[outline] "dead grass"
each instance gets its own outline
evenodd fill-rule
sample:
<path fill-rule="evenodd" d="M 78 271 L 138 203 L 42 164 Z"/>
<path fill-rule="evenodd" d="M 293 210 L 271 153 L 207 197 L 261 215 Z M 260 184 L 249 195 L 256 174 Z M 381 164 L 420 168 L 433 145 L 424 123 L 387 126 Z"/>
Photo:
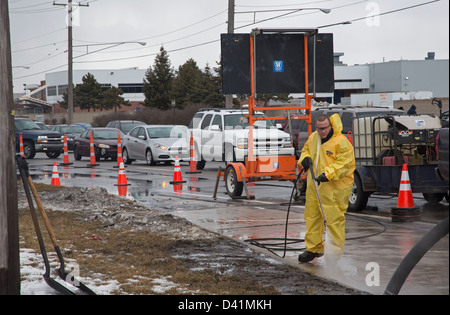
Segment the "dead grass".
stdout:
<path fill-rule="evenodd" d="M 266 288 L 252 280 L 219 274 L 214 271 L 207 269 L 199 271 L 190 270 L 186 265 L 183 260 L 172 257 L 170 250 L 177 246 L 177 241 L 171 240 L 163 235 L 155 234 L 148 231 L 133 231 L 128 228 L 112 228 L 104 227 L 100 221 L 84 220 L 82 212 L 68 212 L 50 211 L 46 209 L 47 214 L 64 256 L 65 260 L 74 259 L 80 267 L 80 275 L 92 277 L 99 273 L 109 280 L 117 280 L 121 285 L 119 291 L 114 294 L 154 294 L 158 293 L 167 294 L 278 294 L 273 287 Z M 21 248 L 31 248 L 39 253 L 39 249 L 29 209 L 19 209 L 19 219 L 21 242 Z M 173 283 L 172 287 L 162 291 L 154 291 L 158 284 L 154 279 L 166 279 Z M 52 253 L 53 247 L 41 220 L 40 225 L 45 241 L 47 251 Z M 37 190 L 60 189 L 58 187 L 36 184 Z M 101 240 L 92 236 L 97 235 Z"/>

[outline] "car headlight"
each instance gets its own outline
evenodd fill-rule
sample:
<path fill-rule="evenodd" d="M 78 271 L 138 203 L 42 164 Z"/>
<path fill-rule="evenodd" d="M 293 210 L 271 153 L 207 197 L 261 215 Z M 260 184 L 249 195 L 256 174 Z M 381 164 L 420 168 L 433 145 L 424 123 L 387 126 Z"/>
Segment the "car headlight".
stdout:
<path fill-rule="evenodd" d="M 237 148 L 240 149 L 247 149 L 248 147 L 247 142 L 247 138 L 238 138 L 237 141 Z"/>
<path fill-rule="evenodd" d="M 154 147 L 159 149 L 166 150 L 168 147 L 164 145 L 156 143 L 155 145 L 154 143 Z"/>
<path fill-rule="evenodd" d="M 47 143 L 48 141 L 48 137 L 46 136 L 38 136 L 37 138 L 37 142 L 40 143 Z"/>
<path fill-rule="evenodd" d="M 283 148 L 288 148 L 292 147 L 290 139 L 290 137 L 284 137 L 283 140 Z"/>
<path fill-rule="evenodd" d="M 99 144 L 98 147 L 104 149 L 108 149 L 111 147 L 109 145 L 105 144 Z"/>

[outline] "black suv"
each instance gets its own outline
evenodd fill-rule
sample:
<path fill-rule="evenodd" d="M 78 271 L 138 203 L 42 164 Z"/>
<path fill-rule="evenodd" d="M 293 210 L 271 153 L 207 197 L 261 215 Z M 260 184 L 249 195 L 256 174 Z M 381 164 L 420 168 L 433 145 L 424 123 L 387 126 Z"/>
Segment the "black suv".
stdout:
<path fill-rule="evenodd" d="M 56 131 L 42 130 L 34 121 L 24 118 L 14 118 L 15 127 L 16 147 L 16 152 L 20 152 L 20 133 L 22 133 L 24 155 L 26 159 L 33 159 L 37 152 L 45 152 L 49 158 L 55 158 L 59 157 L 63 150 L 64 146 L 64 138 L 62 134 Z"/>

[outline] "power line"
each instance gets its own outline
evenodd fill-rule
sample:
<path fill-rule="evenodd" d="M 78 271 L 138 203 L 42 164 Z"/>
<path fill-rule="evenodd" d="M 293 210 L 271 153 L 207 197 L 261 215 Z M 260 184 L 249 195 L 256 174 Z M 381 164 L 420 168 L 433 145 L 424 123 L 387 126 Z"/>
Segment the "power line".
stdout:
<path fill-rule="evenodd" d="M 439 0 L 435 0 L 427 2 L 402 8 L 384 12 L 383 13 L 371 15 L 370 17 L 376 17 L 390 14 L 415 8 L 441 1 Z M 335 26 L 337 25 L 348 24 L 359 21 L 368 19 L 366 15 L 365 17 L 358 18 L 337 23 L 330 24 L 317 27 L 318 28 L 322 28 Z"/>
<path fill-rule="evenodd" d="M 80 61 L 74 63 L 90 63 L 107 62 L 136 59 L 152 56 L 156 56 L 159 52 L 155 52 L 155 53 L 146 54 L 137 56 L 127 57 L 117 58 L 113 59 L 109 59 L 90 61 Z M 165 50 L 169 53 L 172 52 L 175 52 L 198 47 L 221 41 L 219 40 L 221 39 L 216 39 L 214 40 L 213 40 L 201 43 L 183 47 L 169 50 Z"/>

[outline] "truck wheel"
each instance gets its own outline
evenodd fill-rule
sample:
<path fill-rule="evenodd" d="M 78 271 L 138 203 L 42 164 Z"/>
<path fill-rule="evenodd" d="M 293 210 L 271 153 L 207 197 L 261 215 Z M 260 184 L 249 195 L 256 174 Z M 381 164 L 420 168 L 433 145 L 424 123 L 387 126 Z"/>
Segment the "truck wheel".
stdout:
<path fill-rule="evenodd" d="M 197 169 L 199 170 L 203 170 L 206 164 L 206 161 L 202 159 L 203 160 L 197 161 L 196 166 Z"/>
<path fill-rule="evenodd" d="M 243 182 L 239 182 L 237 179 L 237 175 L 235 170 L 234 167 L 230 167 L 226 169 L 225 177 L 226 189 L 229 196 L 232 197 L 238 197 L 242 195 L 243 187 Z"/>
<path fill-rule="evenodd" d="M 195 157 L 197 161 L 196 164 L 196 168 L 199 170 L 203 170 L 206 164 L 206 162 L 201 156 L 201 154 L 198 148 L 198 146 L 196 143 L 194 146 L 195 153 Z"/>
<path fill-rule="evenodd" d="M 364 192 L 362 188 L 362 184 L 360 178 L 355 173 L 354 180 L 354 181 L 351 193 L 349 199 L 348 210 L 351 211 L 361 211 L 366 207 L 370 193 Z"/>
<path fill-rule="evenodd" d="M 36 153 L 34 145 L 35 144 L 31 141 L 24 141 L 23 144 L 24 153 L 24 157 L 27 159 L 32 159 L 35 157 Z"/>
<path fill-rule="evenodd" d="M 445 196 L 445 194 L 443 193 L 423 193 L 424 198 L 428 203 L 433 204 L 437 204 L 442 201 Z"/>
<path fill-rule="evenodd" d="M 47 156 L 48 157 L 54 159 L 58 158 L 60 156 L 61 152 L 59 151 L 48 151 L 46 152 L 45 152 Z"/>

